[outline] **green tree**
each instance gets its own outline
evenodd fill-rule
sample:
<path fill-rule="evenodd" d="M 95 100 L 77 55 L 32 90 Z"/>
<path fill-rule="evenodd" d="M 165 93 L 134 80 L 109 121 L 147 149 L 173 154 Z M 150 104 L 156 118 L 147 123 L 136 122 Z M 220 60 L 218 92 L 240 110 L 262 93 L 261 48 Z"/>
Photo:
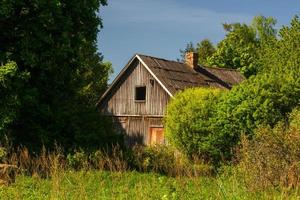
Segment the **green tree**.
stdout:
<path fill-rule="evenodd" d="M 205 39 L 203 40 L 197 44 L 197 46 L 196 50 L 198 54 L 198 64 L 203 65 L 207 65 L 208 63 L 208 58 L 212 56 L 216 50 L 213 45 L 208 39 Z"/>
<path fill-rule="evenodd" d="M 256 51 L 258 47 L 258 42 L 256 38 L 256 33 L 254 29 L 245 24 L 235 23 L 237 24 L 224 24 L 224 29 L 228 31 L 228 32 L 224 40 L 223 40 L 217 45 L 217 49 L 215 53 L 209 58 L 209 64 L 213 66 L 217 66 L 221 67 L 228 68 L 240 69 L 243 74 L 247 77 L 251 76 L 251 75 L 256 73 L 256 65 L 255 61 L 257 60 L 257 53 Z"/>
<path fill-rule="evenodd" d="M 226 135 L 231 134 L 235 139 L 235 143 L 239 140 L 239 136 L 243 133 L 253 135 L 256 128 L 262 125 L 267 125 L 273 127 L 278 121 L 287 121 L 290 112 L 300 104 L 300 29 L 300 22 L 297 16 L 292 21 L 290 27 L 283 27 L 279 32 L 279 39 L 265 47 L 264 54 L 260 58 L 260 62 L 263 70 L 259 74 L 236 87 L 226 95 L 224 95 L 217 107 L 217 112 L 214 125 L 216 132 Z"/>
<path fill-rule="evenodd" d="M 221 41 L 218 45 L 217 50 L 209 59 L 209 64 L 215 66 L 238 69 L 247 77 L 257 74 L 261 70 L 262 66 L 260 65 L 259 58 L 261 54 L 264 54 L 265 45 L 272 43 L 276 40 L 276 29 L 274 28 L 276 21 L 273 17 L 256 16 L 253 20 L 251 25 L 242 24 L 238 23 L 230 24 L 223 24 L 223 27 L 227 34 L 224 40 Z"/>
<path fill-rule="evenodd" d="M 29 78 L 29 74 L 25 72 L 22 73 L 18 71 L 17 66 L 15 62 L 8 62 L 7 64 L 0 66 L 0 92 L 1 96 L 0 101 L 0 137 L 7 133 L 7 129 L 10 124 L 17 118 L 19 110 L 21 103 L 20 97 L 25 84 L 27 79 Z"/>
<path fill-rule="evenodd" d="M 256 34 L 259 39 L 261 42 L 265 42 L 269 40 L 270 39 L 274 39 L 276 38 L 277 30 L 273 27 L 276 25 L 277 21 L 277 20 L 272 17 L 267 17 L 260 15 L 259 16 L 255 16 L 252 22 L 251 26 L 256 30 Z"/>
<path fill-rule="evenodd" d="M 16 61 L 19 73 L 28 72 L 30 76 L 23 91 L 28 94 L 22 98 L 18 117 L 11 126 L 12 135 L 18 143 L 29 144 L 40 144 L 51 145 L 56 141 L 66 147 L 74 145 L 74 138 L 79 134 L 91 134 L 91 130 L 99 130 L 93 133 L 100 140 L 103 133 L 100 122 L 98 129 L 92 126 L 96 124 L 91 122 L 90 130 L 79 126 L 79 121 L 87 116 L 81 115 L 87 111 L 96 112 L 94 108 L 95 96 L 99 95 L 104 89 L 112 66 L 102 63 L 102 56 L 97 52 L 96 43 L 97 35 L 102 24 L 99 14 L 99 7 L 106 4 L 106 0 L 74 1 L 57 0 L 49 1 L 39 0 L 35 1 L 0 1 L 0 25 L 1 29 L 0 36 L 0 62 L 5 63 L 9 60 Z M 98 120 L 94 118 L 85 122 Z"/>
<path fill-rule="evenodd" d="M 273 128 L 279 122 L 283 122 L 287 123 L 291 114 L 291 126 L 297 129 L 297 123 L 300 101 L 300 21 L 297 15 L 292 20 L 290 26 L 285 26 L 280 29 L 278 39 L 269 34 L 270 42 L 265 42 L 263 45 L 264 54 L 258 55 L 257 60 L 261 68 L 256 76 L 252 76 L 241 84 L 234 87 L 230 91 L 218 96 L 209 95 L 211 92 L 200 92 L 188 90 L 179 94 L 168 106 L 166 119 L 166 132 L 171 144 L 189 154 L 205 152 L 210 158 L 220 158 L 223 154 L 227 159 L 231 154 L 231 148 L 238 144 L 241 135 L 255 136 L 257 128 L 264 126 Z M 236 28 L 226 24 L 226 29 L 233 30 Z"/>

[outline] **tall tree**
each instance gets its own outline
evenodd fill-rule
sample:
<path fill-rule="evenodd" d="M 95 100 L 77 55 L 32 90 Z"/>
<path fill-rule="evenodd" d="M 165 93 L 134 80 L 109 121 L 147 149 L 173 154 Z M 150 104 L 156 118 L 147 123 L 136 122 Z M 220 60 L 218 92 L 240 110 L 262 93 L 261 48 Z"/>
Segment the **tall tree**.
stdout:
<path fill-rule="evenodd" d="M 102 56 L 97 52 L 96 41 L 99 30 L 102 26 L 102 22 L 99 13 L 100 6 L 106 5 L 106 0 L 74 1 L 61 0 L 45 1 L 41 0 L 31 1 L 0 1 L 0 63 L 5 63 L 11 60 L 17 63 L 18 71 L 28 73 L 30 77 L 24 89 L 27 95 L 21 98 L 20 113 L 11 126 L 12 136 L 21 143 L 51 144 L 56 141 L 67 146 L 71 146 L 77 134 L 88 134 L 89 130 L 84 130 L 79 126 L 80 118 L 85 117 L 80 115 L 88 110 L 95 101 L 95 93 L 100 93 L 106 86 L 106 82 L 112 66 L 102 64 Z M 91 85 L 95 91 L 81 92 Z M 90 77 L 97 77 L 97 81 Z"/>
<path fill-rule="evenodd" d="M 277 20 L 272 17 L 267 17 L 260 15 L 258 16 L 256 16 L 253 18 L 251 26 L 256 30 L 257 34 L 257 36 L 261 42 L 264 42 L 269 39 L 273 39 L 276 37 L 277 31 L 274 27 L 276 25 L 277 21 Z"/>
<path fill-rule="evenodd" d="M 257 74 L 261 67 L 258 61 L 261 53 L 263 53 L 263 48 L 265 44 L 276 40 L 276 31 L 274 27 L 276 23 L 276 19 L 269 17 L 267 18 L 263 16 L 258 16 L 253 19 L 252 25 L 242 24 L 238 23 L 230 24 L 223 24 L 223 27 L 227 34 L 224 40 L 221 41 L 218 45 L 217 50 L 209 59 L 209 64 L 222 67 L 226 67 L 238 69 L 247 77 Z"/>
<path fill-rule="evenodd" d="M 228 32 L 224 40 L 223 40 L 218 44 L 216 52 L 209 59 L 210 65 L 219 66 L 219 67 L 240 69 L 247 77 L 255 73 L 255 63 L 253 63 L 256 59 L 257 56 L 256 51 L 258 44 L 255 31 L 253 28 L 245 24 L 234 23 L 236 24 L 224 24 L 224 29 L 228 31 Z"/>
<path fill-rule="evenodd" d="M 208 58 L 212 56 L 216 50 L 212 43 L 207 39 L 205 39 L 198 43 L 197 42 L 197 46 L 196 50 L 198 54 L 198 64 L 203 65 L 207 65 L 208 63 Z"/>

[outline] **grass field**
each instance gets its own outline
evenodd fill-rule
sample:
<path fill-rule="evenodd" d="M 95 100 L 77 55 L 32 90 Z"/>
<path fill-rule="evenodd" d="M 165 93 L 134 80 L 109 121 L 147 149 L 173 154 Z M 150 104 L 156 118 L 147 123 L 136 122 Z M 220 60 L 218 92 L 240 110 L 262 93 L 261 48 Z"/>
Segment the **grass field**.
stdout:
<path fill-rule="evenodd" d="M 249 192 L 246 187 L 234 176 L 228 177 L 200 177 L 196 178 L 180 177 L 174 178 L 152 173 L 126 172 L 116 172 L 94 171 L 90 171 L 77 172 L 65 171 L 57 173 L 50 179 L 43 179 L 36 177 L 18 176 L 15 183 L 9 186 L 0 186 L 0 193 L 1 199 L 139 199 L 143 200 L 152 199 L 239 199 L 298 199 L 299 190 L 288 191 L 276 190 L 275 188 L 261 192 Z"/>

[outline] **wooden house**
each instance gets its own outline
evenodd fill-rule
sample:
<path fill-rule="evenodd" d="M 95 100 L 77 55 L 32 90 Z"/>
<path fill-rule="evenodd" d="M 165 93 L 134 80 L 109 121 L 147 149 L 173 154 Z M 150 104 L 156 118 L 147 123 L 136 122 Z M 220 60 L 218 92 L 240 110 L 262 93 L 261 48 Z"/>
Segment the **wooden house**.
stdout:
<path fill-rule="evenodd" d="M 97 104 L 99 108 L 104 115 L 111 116 L 115 120 L 117 130 L 125 135 L 127 145 L 162 143 L 164 142 L 164 136 L 163 117 L 166 111 L 166 107 L 171 98 L 179 91 L 192 87 L 214 87 L 218 88 L 229 89 L 234 85 L 240 83 L 244 78 L 238 71 L 230 69 L 220 68 L 210 68 L 197 65 L 198 55 L 195 53 L 187 53 L 184 63 L 138 54 L 134 55 L 115 79 L 107 90 L 102 96 Z"/>

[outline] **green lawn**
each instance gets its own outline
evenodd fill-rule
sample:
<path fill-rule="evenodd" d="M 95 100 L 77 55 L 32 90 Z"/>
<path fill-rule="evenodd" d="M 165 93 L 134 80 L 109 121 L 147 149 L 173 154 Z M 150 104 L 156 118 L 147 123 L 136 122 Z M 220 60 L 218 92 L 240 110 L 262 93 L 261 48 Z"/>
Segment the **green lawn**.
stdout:
<path fill-rule="evenodd" d="M 205 177 L 199 178 L 173 178 L 151 173 L 125 172 L 126 173 L 95 171 L 88 171 L 86 172 L 62 172 L 57 174 L 51 179 L 43 179 L 34 177 L 18 176 L 15 183 L 9 186 L 0 186 L 0 193 L 1 199 L 102 199 L 137 199 L 141 200 L 154 199 L 241 199 L 297 199 L 297 192 L 288 193 L 276 191 L 275 189 L 258 193 L 248 192 L 246 188 L 241 184 L 237 182 L 235 177 L 225 178 L 220 177 L 216 178 L 209 178 Z"/>

